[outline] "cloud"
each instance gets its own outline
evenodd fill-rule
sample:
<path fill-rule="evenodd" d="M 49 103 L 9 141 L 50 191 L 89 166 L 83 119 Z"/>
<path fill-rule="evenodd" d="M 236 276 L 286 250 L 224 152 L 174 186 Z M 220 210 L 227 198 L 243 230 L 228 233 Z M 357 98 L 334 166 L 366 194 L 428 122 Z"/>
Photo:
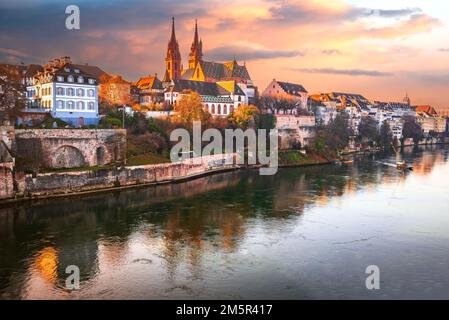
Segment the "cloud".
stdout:
<path fill-rule="evenodd" d="M 353 76 L 359 76 L 380 77 L 393 76 L 392 73 L 377 71 L 370 70 L 354 69 L 345 69 L 323 68 L 290 68 L 290 70 L 300 72 L 306 73 L 323 74 L 344 75 Z"/>
<path fill-rule="evenodd" d="M 441 21 L 428 15 L 424 14 L 414 14 L 407 20 L 402 21 L 394 25 L 389 26 L 380 28 L 374 28 L 365 30 L 366 35 L 373 37 L 384 38 L 397 38 L 416 34 L 420 33 L 429 32 L 434 28 L 442 25 Z"/>
<path fill-rule="evenodd" d="M 268 10 L 271 14 L 271 20 L 276 22 L 297 23 L 315 23 L 354 20 L 362 18 L 373 17 L 377 16 L 385 18 L 397 18 L 410 16 L 422 12 L 421 8 L 405 8 L 388 10 L 360 7 L 349 5 L 342 1 L 335 1 L 336 6 L 328 3 L 321 4 L 318 2 L 305 2 L 307 1 L 295 2 L 286 0 L 282 1 L 275 1 L 273 6 Z"/>
<path fill-rule="evenodd" d="M 218 47 L 208 51 L 204 53 L 209 59 L 220 60 L 218 61 L 228 60 L 234 56 L 237 60 L 247 60 L 245 61 L 264 59 L 283 58 L 287 58 L 305 55 L 301 51 L 295 50 L 272 50 L 265 47 L 261 45 L 247 42 L 237 42 L 235 45 Z"/>
<path fill-rule="evenodd" d="M 336 49 L 324 49 L 326 50 L 322 50 L 321 53 L 325 55 L 340 55 L 343 53 L 340 50 Z"/>
<path fill-rule="evenodd" d="M 447 53 L 445 52 L 449 53 L 449 48 L 441 48 L 439 49 L 438 50 L 438 51 L 443 52 L 444 52 Z"/>

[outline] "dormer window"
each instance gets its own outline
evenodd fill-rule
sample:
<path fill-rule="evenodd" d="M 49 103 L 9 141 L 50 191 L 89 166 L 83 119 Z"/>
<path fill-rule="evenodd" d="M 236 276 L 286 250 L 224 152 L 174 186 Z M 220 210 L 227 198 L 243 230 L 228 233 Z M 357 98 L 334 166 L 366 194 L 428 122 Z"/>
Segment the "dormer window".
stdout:
<path fill-rule="evenodd" d="M 69 75 L 67 79 L 69 83 L 70 82 L 74 82 L 74 79 L 72 75 Z"/>
<path fill-rule="evenodd" d="M 58 82 L 63 82 L 64 81 L 64 77 L 62 76 L 58 76 L 57 79 Z"/>
<path fill-rule="evenodd" d="M 70 68 L 67 67 L 65 68 L 64 69 L 65 72 L 70 72 Z"/>
<path fill-rule="evenodd" d="M 84 78 L 81 76 L 79 76 L 78 79 L 78 83 L 83 83 L 84 82 Z"/>
<path fill-rule="evenodd" d="M 80 72 L 79 69 L 74 69 L 75 74 L 76 73 L 79 73 Z"/>
<path fill-rule="evenodd" d="M 95 80 L 93 79 L 88 79 L 89 84 L 94 84 L 95 82 Z"/>

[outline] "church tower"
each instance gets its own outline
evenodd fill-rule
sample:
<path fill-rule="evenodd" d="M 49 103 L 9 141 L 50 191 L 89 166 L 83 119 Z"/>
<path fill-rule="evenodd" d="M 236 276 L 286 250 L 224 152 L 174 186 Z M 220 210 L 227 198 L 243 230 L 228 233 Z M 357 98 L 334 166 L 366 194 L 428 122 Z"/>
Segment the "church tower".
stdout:
<path fill-rule="evenodd" d="M 181 61 L 181 55 L 179 49 L 179 45 L 176 39 L 175 32 L 174 16 L 172 19 L 172 29 L 171 36 L 170 40 L 168 44 L 167 55 L 165 60 L 166 62 L 166 72 L 164 78 L 164 82 L 168 82 L 174 79 L 177 79 L 181 77 L 181 72 L 182 68 Z"/>
<path fill-rule="evenodd" d="M 203 41 L 199 40 L 198 34 L 198 30 L 197 19 L 195 22 L 195 29 L 194 40 L 191 47 L 191 51 L 189 55 L 189 69 L 194 69 L 196 66 L 202 59 L 203 54 L 202 53 L 202 42 Z"/>

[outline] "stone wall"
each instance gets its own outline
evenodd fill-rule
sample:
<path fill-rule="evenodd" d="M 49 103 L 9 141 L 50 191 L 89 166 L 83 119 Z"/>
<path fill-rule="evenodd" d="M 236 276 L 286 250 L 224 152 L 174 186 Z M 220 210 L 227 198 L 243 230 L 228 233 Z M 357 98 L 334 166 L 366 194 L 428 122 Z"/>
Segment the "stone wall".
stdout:
<path fill-rule="evenodd" d="M 114 162 L 120 162 L 124 161 L 126 154 L 126 130 L 86 129 L 26 129 L 22 130 L 16 130 L 16 143 L 17 149 L 16 156 L 19 164 L 21 159 L 33 159 L 40 162 L 41 166 L 48 168 L 68 168 L 92 166 L 107 164 Z"/>
<path fill-rule="evenodd" d="M 5 199 L 14 197 L 13 166 L 15 165 L 11 162 L 7 163 L 0 163 L 0 199 Z"/>
<path fill-rule="evenodd" d="M 87 171 L 39 174 L 34 177 L 28 174 L 24 174 L 16 176 L 18 192 L 25 197 L 32 196 L 45 196 L 59 194 L 63 194 L 124 186 L 173 181 L 198 175 L 208 172 L 215 169 L 224 169 L 233 167 L 234 163 L 225 164 L 225 161 L 221 161 L 223 155 L 216 155 L 212 156 L 204 157 L 199 161 L 186 160 L 182 162 L 156 165 L 152 165 L 129 167 L 123 167 L 115 169 L 109 169 L 93 171 Z M 236 155 L 227 155 L 232 159 Z"/>

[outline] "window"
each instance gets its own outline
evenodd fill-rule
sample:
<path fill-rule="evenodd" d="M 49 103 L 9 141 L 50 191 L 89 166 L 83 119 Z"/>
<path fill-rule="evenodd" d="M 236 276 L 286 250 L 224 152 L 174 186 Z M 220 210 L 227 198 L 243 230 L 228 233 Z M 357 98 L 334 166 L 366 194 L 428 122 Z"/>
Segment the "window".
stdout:
<path fill-rule="evenodd" d="M 217 114 L 221 114 L 221 105 L 219 104 L 218 103 Z"/>
<path fill-rule="evenodd" d="M 57 95 L 63 95 L 64 93 L 64 92 L 63 88 L 59 87 L 57 89 Z"/>
<path fill-rule="evenodd" d="M 81 97 L 84 96 L 84 90 L 80 88 L 78 89 L 77 90 L 77 96 Z"/>
<path fill-rule="evenodd" d="M 211 113 L 214 114 L 215 114 L 215 106 L 216 105 L 212 104 Z"/>
<path fill-rule="evenodd" d="M 94 110 L 94 102 L 89 102 L 88 105 L 88 109 L 90 110 Z"/>
<path fill-rule="evenodd" d="M 74 96 L 74 89 L 72 88 L 68 88 L 67 91 L 67 95 L 70 96 Z"/>
<path fill-rule="evenodd" d="M 64 69 L 65 72 L 70 72 L 70 68 L 67 67 L 65 68 Z"/>
<path fill-rule="evenodd" d="M 84 78 L 81 76 L 79 76 L 77 80 L 78 80 L 78 83 L 84 83 Z"/>
<path fill-rule="evenodd" d="M 227 105 L 224 105 L 223 108 L 223 114 L 225 114 L 226 116 L 227 112 Z"/>
<path fill-rule="evenodd" d="M 74 69 L 75 74 L 76 73 L 79 73 L 80 72 L 79 69 Z"/>
<path fill-rule="evenodd" d="M 58 76 L 57 79 L 58 82 L 63 82 L 64 81 L 64 77 L 62 76 Z"/>
<path fill-rule="evenodd" d="M 74 109 L 73 101 L 68 101 L 67 104 L 67 109 L 72 110 Z"/>
<path fill-rule="evenodd" d="M 84 110 L 84 102 L 80 101 L 77 103 L 77 110 Z"/>
<path fill-rule="evenodd" d="M 234 106 L 232 104 L 230 107 L 230 112 L 231 114 L 234 110 Z"/>
<path fill-rule="evenodd" d="M 64 109 L 63 101 L 62 100 L 58 100 L 57 105 L 58 109 Z"/>
<path fill-rule="evenodd" d="M 88 79 L 88 83 L 90 84 L 94 84 L 95 82 L 95 80 L 93 79 Z"/>
<path fill-rule="evenodd" d="M 238 99 L 239 102 L 241 102 L 241 96 L 239 96 Z"/>
<path fill-rule="evenodd" d="M 95 96 L 94 95 L 94 90 L 90 89 L 88 92 L 88 96 L 91 97 Z"/>
<path fill-rule="evenodd" d="M 74 82 L 74 79 L 72 75 L 68 76 L 67 80 L 69 81 L 67 82 Z"/>

